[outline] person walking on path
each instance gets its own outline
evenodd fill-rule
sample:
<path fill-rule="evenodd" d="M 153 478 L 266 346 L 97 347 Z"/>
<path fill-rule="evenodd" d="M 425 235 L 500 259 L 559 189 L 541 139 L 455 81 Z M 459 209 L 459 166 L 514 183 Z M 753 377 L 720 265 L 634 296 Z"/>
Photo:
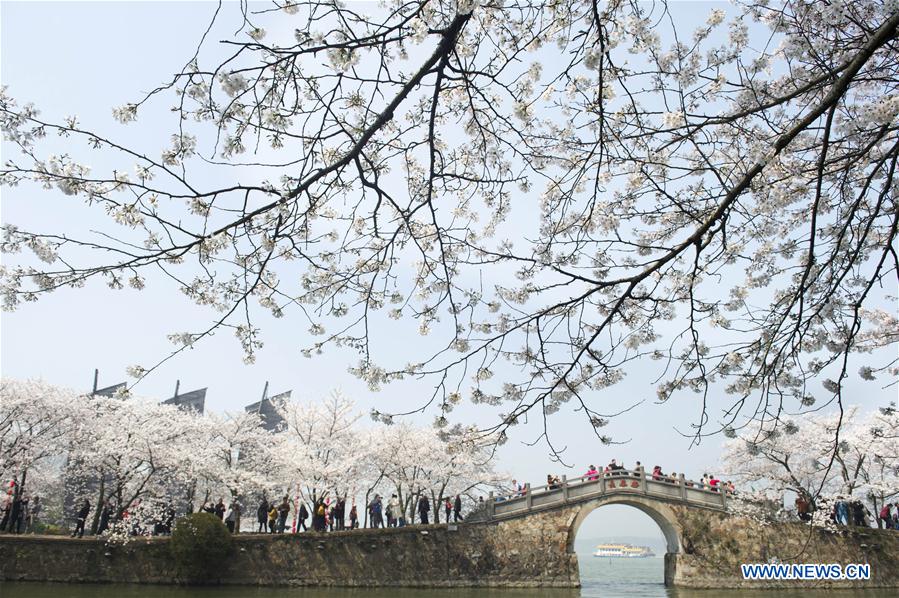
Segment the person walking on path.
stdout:
<path fill-rule="evenodd" d="M 445 519 L 447 523 L 449 523 L 453 505 L 449 497 L 446 497 L 444 503 L 445 515 Z"/>
<path fill-rule="evenodd" d="M 383 503 L 381 501 L 381 496 L 375 493 L 375 498 L 371 501 L 371 505 L 369 505 L 369 509 L 371 516 L 372 527 L 376 528 L 384 527 Z"/>
<path fill-rule="evenodd" d="M 382 508 L 382 501 L 380 495 L 376 494 L 374 498 L 369 505 L 369 512 L 371 519 L 372 527 L 375 528 L 384 527 Z"/>
<path fill-rule="evenodd" d="M 454 505 L 454 522 L 457 522 L 463 519 L 461 514 L 462 506 L 462 501 L 460 495 L 457 494 L 455 498 Z"/>
<path fill-rule="evenodd" d="M 869 527 L 868 517 L 870 516 L 870 512 L 860 500 L 856 500 L 851 503 L 851 510 L 853 525 L 863 527 Z"/>
<path fill-rule="evenodd" d="M 393 494 L 388 502 L 386 510 L 387 522 L 387 527 L 397 527 L 399 511 L 399 502 L 396 494 Z"/>
<path fill-rule="evenodd" d="M 234 533 L 240 517 L 240 506 L 236 501 L 232 501 L 229 506 L 224 520 L 230 532 Z"/>
<path fill-rule="evenodd" d="M 299 509 L 298 516 L 297 533 L 301 529 L 304 531 L 308 531 L 305 521 L 309 516 L 305 503 L 301 503 Z"/>
<path fill-rule="evenodd" d="M 849 510 L 846 502 L 842 496 L 838 496 L 835 505 L 835 518 L 837 523 L 845 526 L 849 524 Z"/>
<path fill-rule="evenodd" d="M 345 529 L 345 498 L 338 498 L 336 503 L 334 512 L 335 516 L 335 529 L 340 530 Z"/>
<path fill-rule="evenodd" d="M 257 520 L 258 524 L 257 529 L 257 533 L 265 533 L 267 525 L 269 507 L 268 502 L 264 497 L 257 509 Z"/>
<path fill-rule="evenodd" d="M 227 509 L 221 497 L 218 502 L 214 508 L 214 513 L 220 520 L 224 520 L 224 517 Z"/>
<path fill-rule="evenodd" d="M 275 533 L 278 516 L 278 511 L 276 506 L 273 501 L 269 506 L 268 515 L 268 525 L 269 533 L 271 534 Z"/>
<path fill-rule="evenodd" d="M 106 500 L 103 505 L 101 512 L 97 530 L 97 535 L 102 535 L 109 527 L 109 523 L 112 513 L 112 505 L 110 500 Z"/>
<path fill-rule="evenodd" d="M 24 516 L 27 509 L 27 497 L 21 495 L 13 499 L 11 514 L 9 524 L 9 532 L 15 534 L 20 534 L 24 525 Z"/>
<path fill-rule="evenodd" d="M 428 514 L 431 508 L 429 500 L 425 494 L 422 494 L 419 500 L 418 505 L 418 509 L 421 522 L 422 525 L 428 525 L 429 523 Z"/>
<path fill-rule="evenodd" d="M 284 533 L 286 522 L 290 509 L 289 497 L 286 494 L 283 498 L 281 503 L 278 507 L 278 533 Z"/>
<path fill-rule="evenodd" d="M 76 526 L 71 536 L 72 537 L 83 537 L 85 524 L 87 518 L 90 512 L 91 507 L 88 499 L 85 498 L 76 516 Z"/>
<path fill-rule="evenodd" d="M 350 514 L 350 521 L 351 529 L 356 529 L 358 526 L 358 517 L 357 508 L 354 502 L 351 507 Z"/>

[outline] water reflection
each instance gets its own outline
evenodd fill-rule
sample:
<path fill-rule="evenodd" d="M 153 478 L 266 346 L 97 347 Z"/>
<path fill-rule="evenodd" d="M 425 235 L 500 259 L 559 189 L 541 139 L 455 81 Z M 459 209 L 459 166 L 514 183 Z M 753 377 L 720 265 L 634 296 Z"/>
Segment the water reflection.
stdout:
<path fill-rule="evenodd" d="M 612 565 L 617 571 L 604 577 L 583 579 L 584 586 L 581 590 L 571 589 L 502 589 L 498 588 L 440 589 L 400 588 L 280 588 L 238 587 L 187 587 L 165 586 L 25 583 L 0 583 L 0 595 L 4 598 L 363 598 L 623 598 L 720 598 L 722 592 L 741 598 L 855 598 L 884 598 L 896 596 L 892 590 L 837 590 L 815 589 L 779 590 L 700 590 L 665 588 L 661 581 L 642 578 L 640 574 L 619 563 Z M 651 565 L 647 559 L 641 559 L 643 566 Z"/>

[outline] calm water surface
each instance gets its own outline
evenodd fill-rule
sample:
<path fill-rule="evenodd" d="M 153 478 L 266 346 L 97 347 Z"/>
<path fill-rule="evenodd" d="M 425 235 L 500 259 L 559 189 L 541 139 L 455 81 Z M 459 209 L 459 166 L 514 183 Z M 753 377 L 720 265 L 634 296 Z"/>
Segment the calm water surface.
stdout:
<path fill-rule="evenodd" d="M 408 589 L 336 589 L 250 588 L 186 588 L 163 586 L 11 583 L 0 583 L 0 597 L 5 598 L 415 598 L 603 598 L 618 597 L 641 598 L 721 598 L 722 590 L 696 591 L 665 588 L 663 584 L 663 558 L 629 559 L 602 559 L 583 554 L 579 556 L 582 586 L 581 590 L 561 590 L 539 589 L 530 590 L 470 589 L 436 590 Z M 884 590 L 854 591 L 850 590 L 803 590 L 793 591 L 724 590 L 728 596 L 743 598 L 886 598 L 895 596 L 894 591 Z"/>

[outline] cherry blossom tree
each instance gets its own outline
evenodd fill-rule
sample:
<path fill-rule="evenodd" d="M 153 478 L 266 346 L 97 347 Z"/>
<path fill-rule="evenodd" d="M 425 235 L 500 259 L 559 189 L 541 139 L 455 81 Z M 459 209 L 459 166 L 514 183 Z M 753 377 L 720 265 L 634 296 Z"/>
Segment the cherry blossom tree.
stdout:
<path fill-rule="evenodd" d="M 414 522 L 417 514 L 416 505 L 422 494 L 427 495 L 432 504 L 434 522 L 439 522 L 442 502 L 447 498 L 453 498 L 458 494 L 464 496 L 467 502 L 475 502 L 474 493 L 479 492 L 481 497 L 508 480 L 508 476 L 494 470 L 493 453 L 474 428 L 464 429 L 460 427 L 449 431 L 418 427 L 405 422 L 373 429 L 369 440 L 371 465 L 370 470 L 376 473 L 372 489 L 387 486 L 383 494 L 396 494 L 402 512 L 407 521 Z"/>
<path fill-rule="evenodd" d="M 278 454 L 279 472 L 283 480 L 291 484 L 298 484 L 300 498 L 312 504 L 325 499 L 354 494 L 361 486 L 363 468 L 367 451 L 366 437 L 356 425 L 361 416 L 356 410 L 352 401 L 337 391 L 333 391 L 330 396 L 321 401 L 306 401 L 302 402 L 284 401 L 277 406 L 285 427 L 279 434 Z"/>
<path fill-rule="evenodd" d="M 63 510 L 63 494 L 62 473 L 65 462 L 60 450 L 66 443 L 76 424 L 79 420 L 76 393 L 68 389 L 57 387 L 40 380 L 17 380 L 3 377 L 0 381 L 0 477 L 6 494 L 4 508 L 10 508 L 13 501 L 18 500 L 26 493 L 31 497 L 42 496 L 45 516 L 62 514 Z"/>
<path fill-rule="evenodd" d="M 885 503 L 899 501 L 899 416 L 895 404 L 892 405 L 875 410 L 860 419 L 850 432 L 850 440 L 846 452 L 854 451 L 862 455 L 858 469 L 858 478 L 854 488 L 857 494 L 865 497 L 871 504 L 873 513 L 877 514 Z M 837 453 L 837 459 L 841 458 L 843 451 Z"/>
<path fill-rule="evenodd" d="M 250 503 L 250 496 L 283 490 L 285 483 L 276 477 L 277 442 L 273 434 L 263 428 L 261 417 L 256 413 L 241 412 L 228 415 L 208 414 L 198 417 L 195 440 L 185 459 L 187 466 L 182 472 L 190 481 L 191 498 L 197 508 L 226 494 L 231 502 L 236 502 L 243 512 Z M 240 511 L 236 515 L 235 529 L 240 530 Z"/>
<path fill-rule="evenodd" d="M 446 496 L 493 487 L 503 478 L 493 470 L 493 452 L 474 429 L 416 427 L 407 422 L 362 428 L 361 415 L 353 401 L 336 391 L 320 401 L 281 401 L 275 405 L 285 425 L 274 433 L 266 430 L 258 413 L 203 414 L 134 397 L 87 396 L 39 381 L 3 379 L 0 383 L 0 472 L 4 480 L 18 475 L 17 492 L 24 486 L 26 471 L 31 479 L 37 478 L 39 491 L 59 502 L 63 491 L 72 506 L 85 498 L 92 503 L 95 533 L 103 504 L 108 501 L 115 507 L 110 516 L 110 537 L 125 541 L 135 530 L 148 531 L 174 507 L 179 515 L 225 495 L 244 508 L 257 496 L 298 490 L 300 498 L 311 503 L 337 497 L 352 501 L 364 494 L 366 505 L 372 492 L 397 492 L 414 522 L 414 503 L 421 492 L 428 492 L 436 505 Z"/>
<path fill-rule="evenodd" d="M 341 498 L 350 502 L 360 498 L 366 506 L 376 493 L 383 495 L 396 494 L 407 521 L 414 522 L 416 501 L 424 491 L 436 505 L 447 496 L 494 487 L 503 477 L 494 471 L 493 453 L 473 429 L 439 431 L 432 427 L 417 427 L 407 422 L 364 429 L 359 426 L 361 416 L 352 400 L 335 391 L 321 401 L 283 402 L 276 406 L 285 423 L 284 429 L 275 435 L 279 479 L 298 484 L 300 499 L 314 504 L 326 498 Z M 367 524 L 367 511 L 362 521 Z"/>
<path fill-rule="evenodd" d="M 27 474 L 40 482 L 36 490 L 55 504 L 64 498 L 71 504 L 86 498 L 94 505 L 93 527 L 95 531 L 102 506 L 109 499 L 116 507 L 111 519 L 120 520 L 127 511 L 131 514 L 130 523 L 144 525 L 134 511 L 139 504 L 146 518 L 157 517 L 160 506 L 174 499 L 173 490 L 182 487 L 191 479 L 190 456 L 199 430 L 205 429 L 194 415 L 176 408 L 139 399 L 85 395 L 39 381 L 4 379 L 0 382 L 3 397 L 0 401 L 0 473 L 4 480 L 14 475 L 19 479 L 17 492 L 24 488 Z"/>
<path fill-rule="evenodd" d="M 869 503 L 873 512 L 878 512 L 884 501 L 889 501 L 899 495 L 899 465 L 897 441 L 899 426 L 895 405 L 861 415 L 857 407 L 851 406 L 841 413 L 807 415 L 801 418 L 781 418 L 742 432 L 726 442 L 723 458 L 725 469 L 750 491 L 762 491 L 756 498 L 766 497 L 781 502 L 785 492 L 794 493 L 808 502 L 812 510 L 821 505 L 831 504 L 837 496 L 854 497 Z M 841 426 L 845 432 L 837 438 L 836 431 Z"/>
<path fill-rule="evenodd" d="M 899 87 L 899 13 L 895 0 L 857 0 L 827 3 L 738 1 L 728 12 L 715 7 L 687 32 L 680 7 L 664 2 L 397 0 L 361 8 L 338 3 L 277 0 L 265 9 L 243 12 L 243 28 L 216 48 L 204 35 L 195 55 L 154 91 L 112 111 L 115 119 L 139 128 L 141 114 L 175 107 L 170 146 L 151 150 L 125 146 L 77 121 L 42 117 L 37 107 L 0 94 L 0 121 L 7 149 L 0 184 L 83 201 L 99 231 L 34 231 L 4 224 L 4 252 L 31 251 L 3 264 L 2 292 L 7 310 L 57 290 L 101 278 L 113 289 L 146 287 L 161 270 L 193 301 L 212 310 L 208 326 L 171 334 L 175 355 L 222 329 L 232 330 L 250 363 L 265 340 L 258 314 L 292 315 L 309 334 L 302 350 L 310 357 L 343 346 L 359 355 L 352 371 L 374 388 L 412 376 L 432 380 L 433 394 L 417 406 L 387 403 L 373 415 L 382 420 L 430 405 L 444 419 L 460 400 L 503 406 L 498 420 L 484 429 L 499 442 L 531 410 L 545 418 L 568 405 L 584 414 L 600 437 L 611 413 L 597 397 L 621 380 L 632 361 L 658 359 L 658 400 L 697 392 L 704 406 L 693 433 L 700 436 L 798 409 L 842 400 L 852 352 L 875 352 L 860 377 L 897 376 L 895 351 L 877 352 L 899 339 L 895 306 Z M 392 319 L 416 323 L 425 340 L 385 359 L 377 331 Z M 68 152 L 49 156 L 40 148 L 48 135 L 67 138 Z M 87 166 L 97 154 L 119 167 L 94 172 Z M 139 379 L 157 367 L 146 363 L 131 369 Z M 720 391 L 733 400 L 708 407 Z"/>
<path fill-rule="evenodd" d="M 19 380 L 4 378 L 0 380 L 0 479 L 7 480 L 15 476 L 18 480 L 17 493 L 24 489 L 29 471 L 45 465 L 53 467 L 52 459 L 60 455 L 60 448 L 78 420 L 75 399 L 77 393 L 37 380 Z"/>
<path fill-rule="evenodd" d="M 417 428 L 407 423 L 400 423 L 378 429 L 372 442 L 375 451 L 371 454 L 378 476 L 377 481 L 385 481 L 388 489 L 384 494 L 396 494 L 401 512 L 395 515 L 411 523 L 415 521 L 417 501 L 421 494 L 433 485 L 429 475 L 432 468 L 440 466 L 442 460 L 435 431 L 427 428 Z"/>
<path fill-rule="evenodd" d="M 143 502 L 145 514 L 156 513 L 151 506 L 171 501 L 173 492 L 188 482 L 183 473 L 193 445 L 196 424 L 194 416 L 173 406 L 162 405 L 134 398 L 123 400 L 111 397 L 83 397 L 81 418 L 64 446 L 67 456 L 65 475 L 75 499 L 88 498 L 98 510 L 105 500 L 112 500 L 115 506 L 114 518 L 121 520 L 126 513 L 130 514 L 132 523 L 142 523 L 135 520 L 133 510 Z M 100 480 L 99 493 L 95 495 L 94 480 Z"/>

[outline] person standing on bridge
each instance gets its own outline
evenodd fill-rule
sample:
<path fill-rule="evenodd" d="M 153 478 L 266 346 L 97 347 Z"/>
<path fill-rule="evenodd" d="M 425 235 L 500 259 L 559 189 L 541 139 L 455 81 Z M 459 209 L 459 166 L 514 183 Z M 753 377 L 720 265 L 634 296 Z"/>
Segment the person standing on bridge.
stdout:
<path fill-rule="evenodd" d="M 585 474 L 587 481 L 595 481 L 599 479 L 599 473 L 595 467 L 591 464 Z"/>
<path fill-rule="evenodd" d="M 429 521 L 428 514 L 431 508 L 429 499 L 426 495 L 422 493 L 418 503 L 418 509 L 421 522 L 422 525 L 428 525 Z"/>
<path fill-rule="evenodd" d="M 616 459 L 612 459 L 609 464 L 608 467 L 611 476 L 619 476 L 622 469 L 623 471 L 623 466 L 617 464 Z"/>
<path fill-rule="evenodd" d="M 461 509 L 462 511 L 462 503 L 461 498 L 458 493 L 455 498 L 453 510 L 454 510 L 454 522 L 458 522 L 458 521 L 462 520 Z"/>

